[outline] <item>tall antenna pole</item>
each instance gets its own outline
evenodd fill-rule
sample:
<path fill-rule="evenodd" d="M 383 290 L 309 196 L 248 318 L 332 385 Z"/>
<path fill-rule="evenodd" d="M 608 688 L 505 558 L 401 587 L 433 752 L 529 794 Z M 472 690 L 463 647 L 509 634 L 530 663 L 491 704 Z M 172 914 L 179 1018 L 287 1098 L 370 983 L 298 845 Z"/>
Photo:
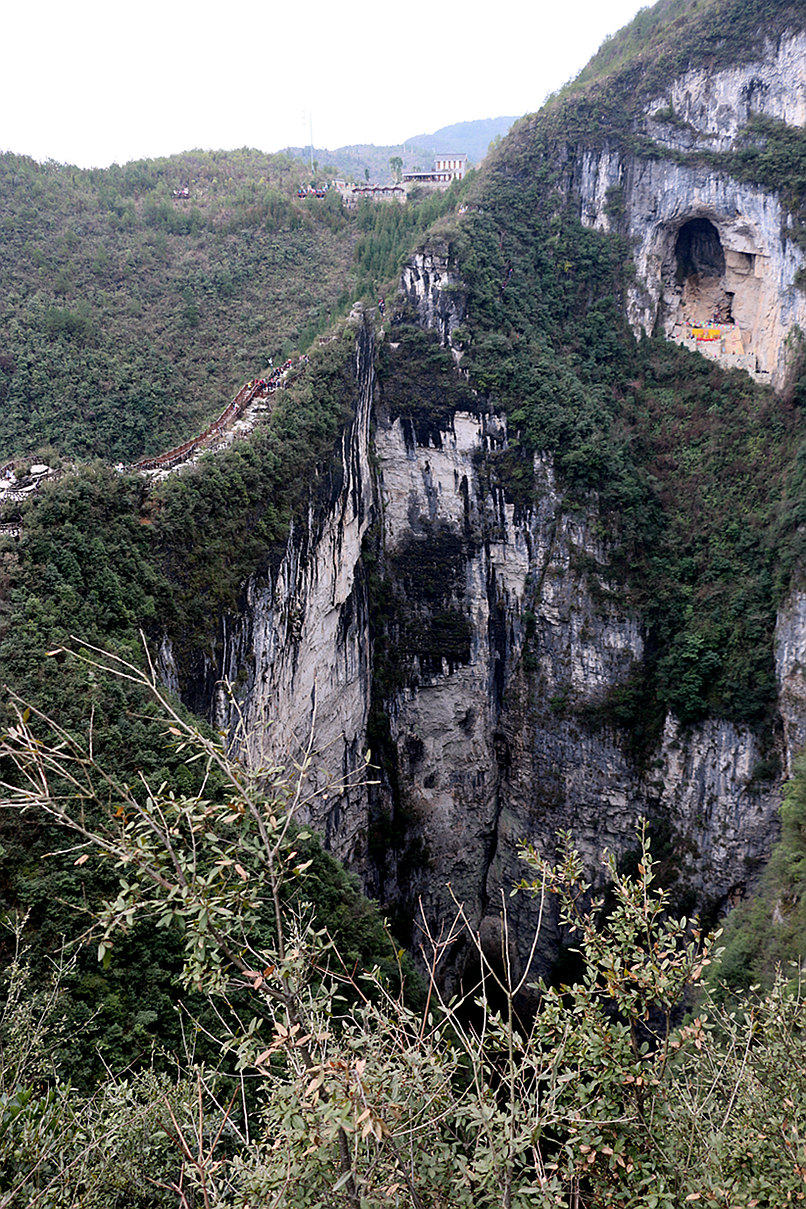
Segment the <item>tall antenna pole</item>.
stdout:
<path fill-rule="evenodd" d="M 312 176 L 314 172 L 313 159 L 313 147 L 312 124 L 312 113 L 313 112 L 309 111 L 309 120 L 310 142 L 310 160 L 311 170 Z"/>

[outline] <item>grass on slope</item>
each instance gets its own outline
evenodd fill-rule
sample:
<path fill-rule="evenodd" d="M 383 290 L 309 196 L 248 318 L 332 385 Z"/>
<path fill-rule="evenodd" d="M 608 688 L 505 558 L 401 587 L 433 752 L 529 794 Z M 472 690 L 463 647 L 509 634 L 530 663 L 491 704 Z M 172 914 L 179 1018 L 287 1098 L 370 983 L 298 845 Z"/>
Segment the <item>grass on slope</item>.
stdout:
<path fill-rule="evenodd" d="M 344 215 L 338 197 L 299 201 L 294 195 L 303 169 L 287 157 L 244 152 L 196 153 L 105 170 L 84 171 L 7 155 L 0 157 L 0 234 L 4 248 L 0 316 L 0 459 L 51 446 L 64 455 L 127 461 L 181 442 L 219 412 L 241 384 L 296 347 L 303 347 L 346 305 L 354 278 L 351 268 L 357 226 Z M 188 185 L 190 199 L 176 199 L 171 194 Z"/>
<path fill-rule="evenodd" d="M 0 155 L 0 232 L 4 253 L 0 274 L 0 461 L 30 452 L 51 462 L 57 455 L 125 462 L 169 448 L 203 429 L 242 384 L 296 349 L 302 350 L 359 296 L 374 297 L 396 274 L 419 234 L 456 202 L 457 190 L 411 200 L 406 206 L 364 204 L 354 212 L 345 211 L 337 194 L 299 200 L 295 192 L 310 170 L 291 157 L 246 151 L 201 153 L 89 171 Z M 189 199 L 172 196 L 187 186 Z"/>

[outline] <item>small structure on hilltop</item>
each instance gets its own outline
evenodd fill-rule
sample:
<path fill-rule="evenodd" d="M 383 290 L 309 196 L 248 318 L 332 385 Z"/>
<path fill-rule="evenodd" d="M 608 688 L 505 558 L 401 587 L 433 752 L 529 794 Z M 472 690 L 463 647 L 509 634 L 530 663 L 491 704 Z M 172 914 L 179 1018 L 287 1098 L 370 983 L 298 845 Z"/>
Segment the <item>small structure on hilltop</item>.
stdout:
<path fill-rule="evenodd" d="M 410 172 L 402 174 L 402 183 L 380 185 L 368 183 L 362 184 L 333 179 L 331 187 L 339 193 L 345 208 L 351 209 L 356 207 L 365 200 L 375 203 L 396 202 L 402 204 L 406 202 L 410 189 L 417 187 L 438 190 L 446 190 L 454 180 L 461 179 L 466 175 L 468 156 L 464 153 L 450 153 L 436 157 L 433 170 L 429 172 Z"/>
<path fill-rule="evenodd" d="M 402 186 L 393 184 L 383 185 L 366 184 L 360 185 L 342 180 L 332 180 L 332 186 L 339 194 L 345 207 L 349 209 L 357 207 L 361 201 L 366 200 L 375 203 L 393 202 L 406 203 L 406 191 Z"/>
<path fill-rule="evenodd" d="M 467 155 L 463 153 L 446 153 L 436 157 L 433 170 L 429 172 L 404 172 L 402 178 L 403 185 L 407 192 L 413 187 L 423 187 L 444 190 L 455 180 L 461 180 L 467 172 Z"/>

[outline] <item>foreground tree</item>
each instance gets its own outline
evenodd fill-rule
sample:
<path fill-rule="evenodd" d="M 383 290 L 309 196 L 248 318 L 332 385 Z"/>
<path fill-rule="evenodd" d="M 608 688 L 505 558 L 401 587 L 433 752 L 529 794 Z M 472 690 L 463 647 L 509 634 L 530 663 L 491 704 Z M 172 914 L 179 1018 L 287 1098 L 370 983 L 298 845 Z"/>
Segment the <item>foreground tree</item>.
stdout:
<path fill-rule="evenodd" d="M 91 753 L 52 721 L 21 704 L 1 747 L 15 774 L 7 778 L 7 809 L 43 812 L 73 834 L 76 864 L 98 858 L 116 866 L 121 885 L 99 917 L 99 959 L 114 960 L 116 938 L 139 918 L 180 932 L 184 953 L 183 983 L 205 993 L 216 1027 L 187 1020 L 188 1052 L 177 1056 L 177 1076 L 110 1076 L 90 1099 L 75 1097 L 47 1064 L 47 1030 L 41 1030 L 37 1062 L 19 1062 L 6 1038 L 19 1036 L 32 1009 L 22 988 L 22 962 L 4 1021 L 0 1113 L 0 1209 L 25 1206 L 259 1206 L 445 1209 L 605 1206 L 675 1209 L 687 1201 L 719 1206 L 775 1206 L 804 1199 L 806 1162 L 802 1108 L 806 1086 L 806 1008 L 799 983 L 779 981 L 767 999 L 729 1014 L 703 1000 L 695 1017 L 675 1028 L 675 1020 L 712 957 L 712 944 L 689 921 L 670 918 L 644 834 L 636 877 L 623 876 L 612 856 L 605 857 L 610 883 L 608 911 L 592 899 L 581 861 L 567 836 L 554 863 L 525 847 L 530 871 L 519 890 L 559 904 L 560 918 L 581 957 L 583 974 L 573 986 L 537 986 L 537 1007 L 526 1024 L 517 1011 L 529 972 L 515 977 L 509 958 L 506 901 L 501 902 L 501 962 L 490 963 L 459 902 L 453 927 L 434 936 L 422 920 L 422 959 L 430 981 L 423 1010 L 407 1005 L 402 967 L 395 981 L 345 961 L 306 897 L 310 839 L 301 823 L 309 793 L 341 791 L 316 775 L 312 750 L 295 766 L 248 771 L 174 709 L 152 676 L 92 648 L 78 647 L 71 657 L 149 685 L 166 719 L 166 736 L 206 770 L 198 793 L 175 795 L 168 786 L 125 785 L 98 767 Z M 441 962 L 462 929 L 474 938 L 482 971 L 479 985 L 461 1000 L 447 1000 L 441 990 Z M 213 1067 L 193 1062 L 193 1030 L 203 1027 L 216 1043 Z M 47 1019 L 58 1020 L 57 1001 L 51 999 Z"/>

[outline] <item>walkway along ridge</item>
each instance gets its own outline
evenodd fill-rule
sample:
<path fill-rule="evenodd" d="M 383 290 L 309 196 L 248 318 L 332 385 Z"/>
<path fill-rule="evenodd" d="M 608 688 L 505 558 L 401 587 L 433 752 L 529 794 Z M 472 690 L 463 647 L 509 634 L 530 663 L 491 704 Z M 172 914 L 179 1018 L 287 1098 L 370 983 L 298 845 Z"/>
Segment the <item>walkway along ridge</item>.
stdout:
<path fill-rule="evenodd" d="M 282 366 L 274 368 L 267 376 L 245 384 L 215 421 L 203 432 L 192 439 L 160 455 L 143 458 L 124 468 L 133 472 L 143 472 L 153 470 L 169 470 L 186 461 L 196 453 L 202 451 L 208 443 L 227 432 L 250 404 L 258 400 L 270 399 L 276 390 L 284 386 L 286 377 L 293 364 L 289 358 Z M 307 357 L 300 357 L 300 365 L 307 361 Z"/>
<path fill-rule="evenodd" d="M 196 454 L 214 446 L 215 440 L 230 431 L 252 402 L 269 400 L 277 390 L 283 388 L 296 378 L 308 362 L 308 355 L 302 354 L 296 364 L 297 373 L 289 376 L 294 364 L 292 358 L 273 369 L 265 376 L 245 384 L 215 421 L 203 432 L 190 440 L 160 455 L 143 458 L 129 464 L 119 463 L 116 468 L 119 472 L 141 473 L 156 470 L 168 471 L 187 461 Z M 32 467 L 27 477 L 33 479 L 28 486 L 14 488 L 15 472 L 28 458 L 18 457 L 0 465 L 0 506 L 6 502 L 20 502 L 39 489 L 42 482 L 60 479 L 70 471 L 66 468 L 56 470 L 44 465 Z M 0 522 L 0 537 L 19 538 L 23 531 L 18 520 Z M 327 343 L 334 337 L 319 337 L 319 344 Z"/>

